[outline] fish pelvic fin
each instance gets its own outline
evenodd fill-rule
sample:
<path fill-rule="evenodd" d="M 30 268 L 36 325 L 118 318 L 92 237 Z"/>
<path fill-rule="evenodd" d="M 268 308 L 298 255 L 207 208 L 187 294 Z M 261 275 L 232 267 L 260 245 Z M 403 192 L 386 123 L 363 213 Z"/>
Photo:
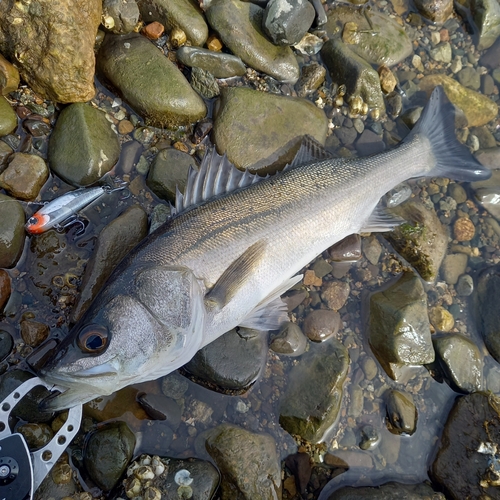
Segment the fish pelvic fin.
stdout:
<path fill-rule="evenodd" d="M 418 122 L 407 137 L 404 142 L 410 142 L 416 135 L 420 135 L 428 139 L 435 162 L 434 166 L 427 175 L 437 177 L 446 177 L 456 180 L 470 182 L 488 179 L 491 175 L 491 171 L 479 163 L 466 146 L 458 141 L 455 134 L 455 108 L 446 95 L 442 86 L 437 86 L 433 91 L 429 100 Z"/>
<path fill-rule="evenodd" d="M 240 322 L 239 326 L 264 331 L 279 329 L 284 322 L 288 320 L 288 306 L 282 300 L 280 296 L 303 279 L 303 275 L 296 275 L 285 282 L 275 289 L 253 309 L 249 315 L 244 320 Z"/>

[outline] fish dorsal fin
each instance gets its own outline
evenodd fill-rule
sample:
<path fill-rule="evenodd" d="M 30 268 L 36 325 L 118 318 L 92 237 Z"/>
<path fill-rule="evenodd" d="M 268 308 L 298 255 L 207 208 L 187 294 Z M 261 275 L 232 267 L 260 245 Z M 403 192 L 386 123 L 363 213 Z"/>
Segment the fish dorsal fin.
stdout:
<path fill-rule="evenodd" d="M 360 232 L 364 233 L 373 232 L 384 232 L 393 230 L 393 229 L 401 224 L 406 221 L 402 218 L 387 211 L 388 210 L 380 205 L 378 205 L 363 226 Z"/>
<path fill-rule="evenodd" d="M 315 139 L 309 135 L 305 135 L 302 140 L 300 147 L 291 163 L 286 166 L 285 169 L 290 169 L 316 161 L 321 161 L 333 158 L 335 156 L 328 151 Z"/>
<path fill-rule="evenodd" d="M 176 187 L 176 193 L 175 208 L 172 215 L 178 214 L 191 207 L 213 198 L 253 184 L 265 178 L 247 171 L 240 171 L 230 162 L 225 154 L 222 156 L 217 153 L 215 147 L 211 147 L 207 151 L 198 170 L 190 166 L 185 190 L 183 194 Z"/>
<path fill-rule="evenodd" d="M 221 308 L 225 306 L 253 273 L 255 267 L 260 261 L 263 256 L 266 242 L 259 240 L 248 248 L 244 253 L 234 260 L 219 278 L 212 289 L 208 293 L 205 297 L 205 304 L 209 307 L 216 307 Z"/>

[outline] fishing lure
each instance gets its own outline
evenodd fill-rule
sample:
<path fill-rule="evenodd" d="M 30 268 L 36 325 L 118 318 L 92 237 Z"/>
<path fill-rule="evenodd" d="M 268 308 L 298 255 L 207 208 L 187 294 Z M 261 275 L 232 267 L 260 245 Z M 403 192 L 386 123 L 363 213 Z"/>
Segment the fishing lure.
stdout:
<path fill-rule="evenodd" d="M 40 234 L 51 228 L 63 228 L 77 221 L 76 213 L 90 204 L 104 194 L 124 189 L 125 185 L 114 189 L 106 185 L 89 188 L 81 188 L 67 193 L 55 199 L 36 212 L 33 216 L 30 217 L 25 226 L 26 231 L 31 234 Z"/>

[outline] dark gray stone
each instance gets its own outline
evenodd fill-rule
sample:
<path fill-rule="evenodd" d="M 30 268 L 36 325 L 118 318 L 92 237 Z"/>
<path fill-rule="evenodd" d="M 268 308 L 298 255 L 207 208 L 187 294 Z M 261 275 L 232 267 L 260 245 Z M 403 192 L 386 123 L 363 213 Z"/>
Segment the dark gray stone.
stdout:
<path fill-rule="evenodd" d="M 263 17 L 263 29 L 270 39 L 277 45 L 294 45 L 298 43 L 307 32 L 313 23 L 315 16 L 315 10 L 312 4 L 307 0 L 297 0 L 293 1 L 285 0 L 269 0 L 266 6 Z"/>
<path fill-rule="evenodd" d="M 243 62 L 239 57 L 229 54 L 221 52 L 217 52 L 198 47 L 184 46 L 178 49 L 176 53 L 176 58 L 182 63 L 191 67 L 197 67 L 209 71 L 215 78 L 227 78 L 235 76 L 243 76 L 246 72 L 246 68 Z"/>
<path fill-rule="evenodd" d="M 406 434 L 411 435 L 416 431 L 417 417 L 417 411 L 411 394 L 396 390 L 390 390 L 387 395 L 386 406 L 387 422 L 387 426 L 390 431 L 395 434 Z"/>
<path fill-rule="evenodd" d="M 0 241 L 0 268 L 9 268 L 14 266 L 21 255 L 23 249 L 25 238 L 24 223 L 25 225 L 25 216 L 24 211 L 20 203 L 6 195 L 0 193 L 0 234 L 3 235 Z"/>
<path fill-rule="evenodd" d="M 126 34 L 132 32 L 139 20 L 140 15 L 138 6 L 135 0 L 103 0 L 103 24 L 107 29 L 116 34 Z"/>
<path fill-rule="evenodd" d="M 306 338 L 299 326 L 295 323 L 287 322 L 282 327 L 279 334 L 271 341 L 270 348 L 276 353 L 294 357 L 302 355 L 305 351 L 308 343 Z"/>
<path fill-rule="evenodd" d="M 420 277 L 410 272 L 405 272 L 397 282 L 390 285 L 386 290 L 374 293 L 370 299 L 369 342 L 376 357 L 389 376 L 395 380 L 400 379 L 402 367 L 406 365 L 421 365 L 431 363 L 434 359 L 434 351 L 431 338 L 429 321 L 427 313 L 427 298 Z"/>
<path fill-rule="evenodd" d="M 231 330 L 198 351 L 191 361 L 183 367 L 195 377 L 196 381 L 215 390 L 223 391 L 242 391 L 247 389 L 257 378 L 266 363 L 267 355 L 267 334 L 239 327 L 239 331 Z"/>
<path fill-rule="evenodd" d="M 332 338 L 327 341 L 316 346 L 312 345 L 309 351 L 300 358 L 300 362 L 292 368 L 288 378 L 288 387 L 285 394 L 280 403 L 280 424 L 288 433 L 300 435 L 303 439 L 313 442 L 319 442 L 325 433 L 334 423 L 338 415 L 342 398 L 343 384 L 346 377 L 349 361 L 347 350 L 340 342 Z"/>

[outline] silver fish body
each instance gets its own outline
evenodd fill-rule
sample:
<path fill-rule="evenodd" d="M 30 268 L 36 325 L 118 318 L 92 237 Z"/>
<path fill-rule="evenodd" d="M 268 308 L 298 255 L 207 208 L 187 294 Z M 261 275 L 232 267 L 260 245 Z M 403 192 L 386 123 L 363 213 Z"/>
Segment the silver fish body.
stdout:
<path fill-rule="evenodd" d="M 354 159 L 327 159 L 289 168 L 281 173 L 189 207 L 174 217 L 145 240 L 121 263 L 81 321 L 74 327 L 41 373 L 46 380 L 67 387 L 68 391 L 51 402 L 51 408 L 60 408 L 87 401 L 97 396 L 111 393 L 131 383 L 154 379 L 173 371 L 190 360 L 197 350 L 238 325 L 267 329 L 277 328 L 286 316 L 279 296 L 301 278 L 295 274 L 324 250 L 352 233 L 387 230 L 399 223 L 376 208 L 382 196 L 401 182 L 414 177 L 431 176 L 447 176 L 462 180 L 484 179 L 490 175 L 455 138 L 452 107 L 441 88 L 437 88 L 422 115 L 421 122 L 397 148 L 371 157 Z M 194 180 L 191 193 L 185 193 L 184 197 L 199 199 L 205 185 L 218 184 L 209 179 L 220 174 L 209 169 L 202 180 Z"/>

